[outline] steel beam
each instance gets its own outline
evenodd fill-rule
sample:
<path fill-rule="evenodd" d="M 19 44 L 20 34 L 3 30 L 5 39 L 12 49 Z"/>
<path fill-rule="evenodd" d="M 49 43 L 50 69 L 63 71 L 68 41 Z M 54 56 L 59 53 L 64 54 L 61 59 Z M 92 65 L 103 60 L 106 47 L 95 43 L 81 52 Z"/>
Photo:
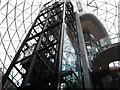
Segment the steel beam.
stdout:
<path fill-rule="evenodd" d="M 79 52 L 81 56 L 81 60 L 80 61 L 82 65 L 83 73 L 85 88 L 87 90 L 88 88 L 92 88 L 90 76 L 90 66 L 88 62 L 90 62 L 88 60 L 86 48 L 85 42 L 83 34 L 83 32 L 80 21 L 80 16 L 79 18 L 80 14 L 79 16 L 78 12 L 74 13 L 76 14 L 76 22 L 77 26 L 78 40 L 80 49 Z"/>

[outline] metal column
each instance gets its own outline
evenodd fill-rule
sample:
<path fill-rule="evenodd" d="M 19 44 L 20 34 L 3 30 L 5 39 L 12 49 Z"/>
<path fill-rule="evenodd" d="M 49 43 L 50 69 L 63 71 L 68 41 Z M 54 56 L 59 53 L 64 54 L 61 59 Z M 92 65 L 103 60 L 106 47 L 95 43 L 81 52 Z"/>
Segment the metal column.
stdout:
<path fill-rule="evenodd" d="M 87 89 L 88 88 L 92 88 L 91 83 L 89 72 L 90 66 L 88 62 L 87 52 L 86 51 L 85 42 L 83 34 L 83 31 L 81 25 L 79 15 L 77 11 L 76 14 L 76 22 L 77 26 L 78 40 L 80 48 L 79 53 L 81 54 L 81 58 L 80 63 L 81 61 L 83 71 L 83 75 L 85 87 Z"/>
<path fill-rule="evenodd" d="M 58 75 L 57 88 L 59 90 L 61 89 L 61 71 L 62 67 L 61 69 L 62 65 L 62 60 L 63 46 L 64 35 L 65 21 L 65 10 L 66 2 L 64 2 L 63 9 L 63 15 L 62 26 L 62 30 L 60 32 L 60 40 L 59 47 L 58 58 L 59 62 L 58 69 Z"/>

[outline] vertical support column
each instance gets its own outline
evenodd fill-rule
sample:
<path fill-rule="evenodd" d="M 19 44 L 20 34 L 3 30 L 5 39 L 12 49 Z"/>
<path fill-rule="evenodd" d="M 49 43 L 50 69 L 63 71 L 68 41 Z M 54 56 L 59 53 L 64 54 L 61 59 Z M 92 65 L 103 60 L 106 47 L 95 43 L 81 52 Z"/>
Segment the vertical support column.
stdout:
<path fill-rule="evenodd" d="M 89 72 L 90 66 L 88 62 L 87 51 L 86 52 L 85 42 L 82 29 L 79 16 L 78 12 L 76 12 L 76 22 L 77 26 L 78 40 L 80 48 L 79 53 L 80 51 L 81 56 L 81 60 L 80 61 L 82 65 L 83 73 L 84 83 L 86 90 L 88 88 L 92 88 L 91 83 Z"/>
<path fill-rule="evenodd" d="M 58 69 L 58 75 L 57 86 L 57 90 L 60 90 L 61 88 L 61 75 L 62 65 L 62 61 L 63 47 L 64 34 L 65 24 L 65 12 L 66 4 L 66 0 L 64 0 L 63 11 L 63 15 L 62 26 L 62 30 L 60 32 L 60 41 L 59 39 L 60 43 L 59 41 L 59 47 L 58 58 L 59 62 Z"/>
<path fill-rule="evenodd" d="M 118 42 L 120 42 L 120 0 L 118 3 Z"/>

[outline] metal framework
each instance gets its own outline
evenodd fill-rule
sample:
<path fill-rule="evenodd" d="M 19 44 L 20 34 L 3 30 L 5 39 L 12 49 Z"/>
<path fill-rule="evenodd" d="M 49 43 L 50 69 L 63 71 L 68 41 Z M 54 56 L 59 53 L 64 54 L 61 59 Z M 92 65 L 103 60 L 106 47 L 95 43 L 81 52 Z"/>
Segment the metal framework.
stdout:
<path fill-rule="evenodd" d="M 17 90 L 30 89 L 34 89 L 38 90 L 42 88 L 53 89 L 57 90 L 62 89 L 60 88 L 74 90 L 81 89 L 85 90 L 89 88 L 93 88 L 101 87 L 100 84 L 100 80 L 105 85 L 106 85 L 110 86 L 103 81 L 108 78 L 104 76 L 109 75 L 111 75 L 106 71 L 110 70 L 107 64 L 110 61 L 119 60 L 120 58 L 114 54 L 113 54 L 116 49 L 120 47 L 120 44 L 110 45 L 112 44 L 105 29 L 96 17 L 90 14 L 87 14 L 79 16 L 78 12 L 74 12 L 74 8 L 71 2 L 54 2 L 54 3 L 50 1 L 44 5 L 43 6 L 31 27 L 25 38 L 14 57 L 11 64 L 10 65 L 3 77 L 2 82 L 2 88 L 6 90 L 8 89 Z M 105 57 L 109 51 L 110 49 L 111 55 L 108 55 L 108 58 Z M 82 9 L 79 5 L 79 7 L 78 11 L 81 13 Z M 88 6 L 93 3 L 94 0 L 92 2 L 88 4 Z M 99 61 L 102 64 L 98 65 Z M 103 76 L 98 74 L 101 73 L 103 74 Z M 93 81 L 93 85 L 92 87 L 92 83 L 91 78 Z M 111 56 L 110 60 L 109 61 L 109 56 Z M 104 61 L 108 61 L 105 64 Z M 113 76 L 110 77 L 114 77 L 114 74 Z M 118 75 L 118 70 L 117 73 Z M 95 79 L 98 78 L 97 80 Z M 110 79 L 109 76 L 108 77 Z"/>
<path fill-rule="evenodd" d="M 29 0 L 5 0 L 0 2 L 0 18 L 1 16 L 0 25 L 0 31 L 1 35 L 0 39 L 1 43 L 0 48 L 1 48 L 0 53 L 0 69 L 1 67 L 4 74 L 8 68 L 8 67 L 13 59 L 14 56 L 18 50 L 22 42 L 29 30 L 40 10 L 42 5 L 50 0 L 31 0 L 31 2 L 29 2 Z M 103 0 L 105 1 L 97 0 L 70 0 L 73 1 L 79 1 L 76 3 L 81 3 L 82 8 L 84 14 L 84 11 L 90 13 L 91 13 L 99 18 L 99 19 L 104 25 L 109 34 L 112 39 L 112 42 L 114 43 L 119 40 L 118 39 L 119 34 L 118 32 L 119 24 L 118 26 L 119 20 L 118 22 L 119 12 L 118 10 L 119 8 L 118 4 L 119 0 Z"/>
<path fill-rule="evenodd" d="M 52 88 L 56 89 L 61 88 L 62 83 L 66 83 L 66 88 L 80 88 L 80 80 L 79 78 L 74 71 L 62 71 L 62 65 L 63 47 L 64 33 L 65 25 L 69 26 L 67 27 L 69 31 L 69 32 L 73 32 L 76 36 L 77 39 L 76 28 L 76 22 L 75 15 L 73 11 L 73 7 L 71 3 L 69 2 L 55 2 L 53 5 L 52 2 L 49 2 L 45 4 L 37 17 L 34 22 L 26 37 L 21 45 L 14 58 L 3 78 L 3 88 L 5 89 L 10 88 L 19 89 L 38 88 L 36 89 L 43 88 Z"/>

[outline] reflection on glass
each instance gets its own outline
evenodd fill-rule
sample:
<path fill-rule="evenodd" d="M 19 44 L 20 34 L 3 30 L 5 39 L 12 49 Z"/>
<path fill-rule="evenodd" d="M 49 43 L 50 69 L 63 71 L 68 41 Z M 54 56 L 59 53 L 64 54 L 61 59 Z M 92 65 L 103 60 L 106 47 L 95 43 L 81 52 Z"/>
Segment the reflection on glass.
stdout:
<path fill-rule="evenodd" d="M 100 53 L 105 50 L 109 48 L 109 44 L 110 46 L 112 44 L 111 40 L 109 36 L 107 36 L 102 38 L 98 41 L 94 41 L 94 38 L 93 37 L 89 37 L 91 38 L 91 46 L 87 46 L 88 56 L 89 60 L 93 60 L 93 58 L 94 58 Z"/>
<path fill-rule="evenodd" d="M 76 59 L 77 59 L 75 54 L 75 50 L 72 45 L 70 39 L 67 34 L 66 31 L 66 30 L 65 28 L 64 35 L 64 39 L 63 52 L 63 57 L 62 68 L 63 72 L 64 70 L 67 71 L 72 71 L 76 72 Z"/>
<path fill-rule="evenodd" d="M 62 83 L 61 86 L 61 88 L 65 88 L 67 85 L 71 86 L 71 87 L 80 88 L 80 86 L 82 86 L 80 82 L 79 74 L 77 73 L 79 73 L 78 70 L 79 69 L 78 65 L 78 61 L 77 58 L 78 60 L 78 55 L 76 49 L 74 48 L 78 48 L 73 45 L 76 44 L 75 40 L 70 40 L 74 38 L 73 37 L 71 38 L 68 34 L 68 29 L 66 23 L 65 25 L 64 34 L 64 38 L 63 51 L 62 66 L 62 74 L 64 75 L 63 79 L 67 82 L 67 84 L 66 86 L 66 83 Z"/>

